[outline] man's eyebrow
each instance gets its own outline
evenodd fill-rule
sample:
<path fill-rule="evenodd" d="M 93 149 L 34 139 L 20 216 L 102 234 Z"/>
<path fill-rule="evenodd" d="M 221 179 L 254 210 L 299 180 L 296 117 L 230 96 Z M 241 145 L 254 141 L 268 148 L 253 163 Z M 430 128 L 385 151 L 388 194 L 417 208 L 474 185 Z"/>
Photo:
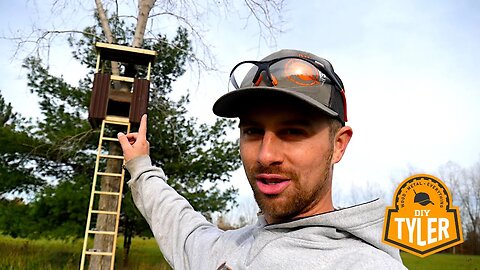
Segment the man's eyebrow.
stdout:
<path fill-rule="evenodd" d="M 280 122 L 280 125 L 291 126 L 297 126 L 308 127 L 312 126 L 312 122 L 311 120 L 302 118 L 303 119 L 291 119 L 283 121 Z"/>
<path fill-rule="evenodd" d="M 252 120 L 244 119 L 240 119 L 238 127 L 240 128 L 240 127 L 248 125 L 258 125 L 258 123 Z"/>
<path fill-rule="evenodd" d="M 310 119 L 306 119 L 302 118 L 303 119 L 290 119 L 282 121 L 279 122 L 280 125 L 287 126 L 297 126 L 308 127 L 312 126 L 312 122 Z M 247 126 L 257 126 L 261 124 L 253 120 L 247 119 L 240 119 L 240 121 L 238 127 Z"/>

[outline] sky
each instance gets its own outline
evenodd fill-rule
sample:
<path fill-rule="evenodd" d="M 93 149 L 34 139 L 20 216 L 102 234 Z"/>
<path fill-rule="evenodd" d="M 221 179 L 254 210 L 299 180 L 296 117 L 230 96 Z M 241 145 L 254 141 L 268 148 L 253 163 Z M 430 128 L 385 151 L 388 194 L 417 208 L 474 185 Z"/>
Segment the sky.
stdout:
<path fill-rule="evenodd" d="M 287 1 L 283 14 L 283 33 L 277 35 L 274 43 L 264 43 L 258 36 L 258 29 L 251 19 L 248 24 L 235 14 L 242 14 L 241 5 L 231 8 L 232 16 L 208 18 L 204 35 L 215 58 L 219 71 L 203 72 L 200 77 L 194 72 L 188 72 L 175 84 L 174 92 L 180 95 L 189 89 L 191 96 L 190 113 L 202 122 L 212 123 L 216 118 L 211 109 L 215 100 L 227 91 L 229 70 L 237 63 L 244 60 L 258 60 L 273 52 L 284 48 L 308 51 L 329 60 L 344 83 L 348 107 L 349 124 L 353 129 L 353 137 L 341 162 L 334 167 L 334 198 L 341 203 L 349 202 L 344 197 L 366 189 L 381 189 L 391 194 L 397 185 L 412 172 L 438 175 L 438 167 L 451 160 L 467 168 L 480 161 L 480 126 L 477 118 L 480 114 L 480 85 L 477 65 L 480 61 L 480 3 L 476 1 L 415 1 L 411 0 L 374 1 L 370 0 L 304 1 Z M 19 30 L 28 31 L 33 25 L 78 27 L 88 22 L 89 14 L 80 8 L 57 17 L 45 2 L 41 5 L 31 1 L 0 2 L 0 34 L 4 36 Z M 35 117 L 39 112 L 35 97 L 30 94 L 26 84 L 26 73 L 21 68 L 21 57 L 25 52 L 14 58 L 15 44 L 1 39 L 0 71 L 3 75 L 0 86 L 3 95 L 22 115 Z M 49 55 L 49 62 L 52 73 L 63 76 L 69 82 L 76 83 L 84 73 L 62 44 L 54 44 Z M 240 188 L 241 197 L 249 197 L 251 192 L 242 169 L 234 173 L 232 184 Z M 232 139 L 238 136 L 234 131 Z"/>

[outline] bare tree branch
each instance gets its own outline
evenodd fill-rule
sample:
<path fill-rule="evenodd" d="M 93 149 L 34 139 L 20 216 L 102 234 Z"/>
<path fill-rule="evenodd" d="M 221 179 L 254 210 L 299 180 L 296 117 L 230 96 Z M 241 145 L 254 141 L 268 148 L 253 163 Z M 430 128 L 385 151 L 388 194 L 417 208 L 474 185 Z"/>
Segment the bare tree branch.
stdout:
<path fill-rule="evenodd" d="M 105 37 L 108 43 L 113 43 L 115 42 L 108 20 L 107 16 L 102 4 L 101 0 L 95 0 L 97 10 L 100 22 L 101 25 L 105 35 Z"/>
<path fill-rule="evenodd" d="M 209 48 L 208 44 L 204 38 L 202 33 L 200 33 L 197 27 L 193 25 L 189 19 L 183 16 L 170 12 L 159 12 L 161 13 L 156 13 L 150 16 L 150 18 L 153 18 L 159 16 L 166 15 L 174 17 L 178 22 L 179 20 L 180 24 L 186 26 L 188 30 L 192 33 L 194 37 L 199 43 L 201 48 Z M 203 60 L 200 61 L 202 67 L 207 69 L 209 71 L 214 70 L 213 63 L 208 64 Z M 209 49 L 206 53 L 206 54 L 210 60 L 212 60 L 210 51 Z M 200 60 L 199 58 L 195 57 L 195 60 Z M 149 32 L 153 34 L 150 30 Z"/>
<path fill-rule="evenodd" d="M 28 56 L 35 52 L 39 55 L 39 50 L 46 47 L 48 48 L 51 46 L 49 45 L 58 35 L 65 34 L 80 34 L 94 37 L 99 41 L 105 38 L 101 36 L 98 36 L 94 33 L 72 29 L 66 30 L 50 30 L 36 29 L 29 34 L 25 36 L 25 35 L 12 36 L 12 37 L 1 36 L 0 39 L 8 40 L 14 42 L 16 45 L 14 53 L 12 57 L 15 58 L 19 54 L 20 50 L 28 44 L 33 44 L 34 48 L 26 55 Z M 47 55 L 49 52 L 47 49 Z"/>
<path fill-rule="evenodd" d="M 112 33 L 109 23 L 109 21 L 101 0 L 95 0 L 96 5 L 100 23 L 105 35 L 106 39 L 108 43 L 115 43 L 116 41 Z M 120 73 L 120 66 L 118 62 L 111 61 L 111 68 L 112 74 L 117 75 L 121 74 Z"/>
<path fill-rule="evenodd" d="M 104 38 L 96 37 L 109 43 L 116 43 L 109 21 L 109 16 L 131 19 L 136 26 L 132 47 L 141 47 L 145 34 L 159 31 L 152 26 L 165 28 L 165 22 L 158 20 L 152 20 L 161 16 L 174 17 L 180 25 L 185 27 L 194 38 L 195 60 L 201 60 L 198 67 L 205 68 L 209 71 L 215 70 L 215 58 L 212 51 L 213 46 L 205 40 L 209 22 L 208 18 L 216 17 L 220 19 L 231 19 L 233 13 L 241 17 L 245 10 L 249 13 L 243 19 L 254 18 L 259 30 L 259 43 L 262 38 L 268 45 L 275 41 L 278 34 L 282 32 L 283 23 L 281 14 L 285 5 L 283 0 L 243 0 L 243 2 L 235 2 L 231 0 L 205 0 L 201 1 L 195 0 L 166 0 L 162 1 L 150 0 L 132 0 L 127 2 L 115 0 L 95 0 L 95 9 L 98 14 L 101 27 L 105 35 Z M 58 32 L 55 28 L 39 33 L 38 29 L 33 26 L 35 31 L 13 41 L 18 41 L 14 56 L 18 55 L 24 45 L 31 44 L 36 45 L 34 50 L 38 53 L 45 49 L 48 55 L 50 46 L 49 42 L 53 39 L 53 33 Z M 61 13 L 69 7 L 82 7 L 84 11 L 92 7 L 85 7 L 85 2 L 77 0 L 53 0 L 51 13 Z M 126 5 L 132 7 L 132 3 L 137 9 L 136 14 L 119 14 L 121 5 Z M 107 14 L 106 4 L 112 4 L 115 13 L 111 15 Z M 116 64 L 112 68 L 112 73 L 116 74 Z M 245 7 L 234 6 L 239 3 Z M 147 32 L 147 23 L 151 22 Z M 69 31 L 80 33 L 83 31 Z M 167 21 L 170 28 L 170 21 Z"/>
<path fill-rule="evenodd" d="M 244 0 L 245 5 L 250 11 L 249 16 L 253 16 L 256 21 L 260 31 L 260 35 L 266 40 L 266 37 L 263 33 L 263 29 L 267 30 L 271 41 L 275 41 L 277 35 L 283 32 L 281 26 L 284 25 L 280 15 L 283 8 L 284 4 L 283 0 L 264 1 L 248 0 Z M 279 17 L 279 21 L 277 22 L 273 20 L 272 12 Z M 269 8 L 272 7 L 273 11 Z"/>
<path fill-rule="evenodd" d="M 471 243 L 471 250 L 474 254 L 480 250 L 480 246 L 478 246 L 480 234 L 480 161 L 470 168 L 462 168 L 457 163 L 449 162 L 439 168 L 439 174 L 449 187 L 452 194 L 453 200 L 459 207 L 462 219 L 464 234 L 469 242 Z"/>
<path fill-rule="evenodd" d="M 156 1 L 157 0 L 139 0 L 138 3 L 138 9 L 137 22 L 132 46 L 135 47 L 141 47 L 145 35 L 145 31 L 149 15 Z"/>

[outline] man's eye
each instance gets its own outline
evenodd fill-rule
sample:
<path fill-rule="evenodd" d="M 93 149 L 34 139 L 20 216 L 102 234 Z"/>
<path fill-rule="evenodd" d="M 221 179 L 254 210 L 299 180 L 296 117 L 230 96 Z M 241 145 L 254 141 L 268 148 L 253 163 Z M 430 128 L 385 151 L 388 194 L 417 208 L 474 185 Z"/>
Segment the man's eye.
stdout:
<path fill-rule="evenodd" d="M 259 128 L 245 128 L 243 131 L 244 134 L 247 135 L 259 135 L 263 134 L 263 130 Z"/>
<path fill-rule="evenodd" d="M 301 135 L 305 134 L 304 130 L 300 129 L 286 129 L 285 131 L 284 129 L 284 134 L 287 135 Z"/>

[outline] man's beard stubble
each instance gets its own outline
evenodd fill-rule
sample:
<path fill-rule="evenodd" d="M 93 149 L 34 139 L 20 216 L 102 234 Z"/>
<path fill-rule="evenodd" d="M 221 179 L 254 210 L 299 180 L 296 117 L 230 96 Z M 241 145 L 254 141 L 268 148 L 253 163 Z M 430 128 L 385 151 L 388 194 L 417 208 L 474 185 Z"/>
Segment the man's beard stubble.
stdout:
<path fill-rule="evenodd" d="M 282 168 L 276 165 L 267 167 L 257 163 L 256 166 L 247 173 L 254 195 L 256 201 L 262 213 L 267 214 L 271 217 L 277 220 L 290 220 L 302 213 L 307 211 L 316 205 L 317 203 L 328 190 L 330 175 L 330 166 L 333 154 L 333 144 L 327 153 L 322 165 L 323 169 L 323 174 L 317 185 L 312 190 L 302 189 L 298 174 L 294 171 L 287 168 Z M 285 191 L 278 195 L 267 195 L 260 192 L 256 184 L 255 175 L 262 173 L 273 174 L 277 174 L 285 176 L 291 179 L 292 183 Z M 289 194 L 282 194 L 287 191 Z"/>

